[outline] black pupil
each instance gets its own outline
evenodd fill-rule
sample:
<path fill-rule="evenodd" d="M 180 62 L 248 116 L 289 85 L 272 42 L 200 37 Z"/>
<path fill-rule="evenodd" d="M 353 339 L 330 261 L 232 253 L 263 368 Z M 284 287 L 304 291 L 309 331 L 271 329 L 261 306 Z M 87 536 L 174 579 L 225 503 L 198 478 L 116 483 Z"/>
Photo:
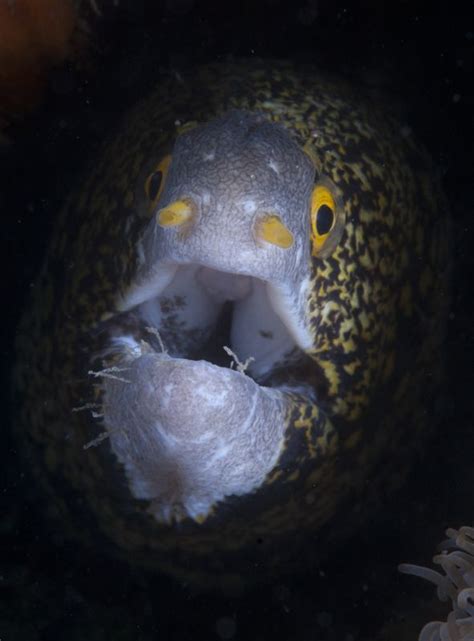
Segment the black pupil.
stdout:
<path fill-rule="evenodd" d="M 162 182 L 163 174 L 160 170 L 154 173 L 151 177 L 149 181 L 149 196 L 150 200 L 155 200 L 159 192 L 160 187 Z"/>
<path fill-rule="evenodd" d="M 333 224 L 334 218 L 334 213 L 328 205 L 322 204 L 318 210 L 316 218 L 316 225 L 317 233 L 322 236 L 327 234 L 331 229 Z"/>

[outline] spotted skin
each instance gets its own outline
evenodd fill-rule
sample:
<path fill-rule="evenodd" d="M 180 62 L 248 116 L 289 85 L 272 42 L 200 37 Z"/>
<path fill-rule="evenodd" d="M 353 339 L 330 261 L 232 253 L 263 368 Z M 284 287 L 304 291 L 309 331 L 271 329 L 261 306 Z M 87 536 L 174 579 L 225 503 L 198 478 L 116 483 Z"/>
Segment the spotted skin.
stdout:
<path fill-rule="evenodd" d="M 22 406 L 20 418 L 22 449 L 47 498 L 45 510 L 61 517 L 81 539 L 133 560 L 185 578 L 264 576 L 261 567 L 289 568 L 298 563 L 291 555 L 302 546 L 309 532 L 318 533 L 324 545 L 309 549 L 316 557 L 325 551 L 324 541 L 346 535 L 367 506 L 375 505 L 402 482 L 415 452 L 432 427 L 430 413 L 438 379 L 448 272 L 447 211 L 428 159 L 410 135 L 343 84 L 308 70 L 295 70 L 290 64 L 256 63 L 205 66 L 189 76 L 170 75 L 161 80 L 154 94 L 127 117 L 121 129 L 106 145 L 88 178 L 81 182 L 61 214 L 47 258 L 22 325 L 18 344 L 17 393 Z M 308 303 L 314 345 L 301 363 L 273 374 L 272 385 L 303 381 L 314 389 L 315 403 L 294 392 L 288 413 L 285 446 L 279 461 L 262 488 L 250 496 L 233 497 L 214 507 L 201 524 L 185 519 L 173 527 L 157 523 L 147 511 L 147 503 L 132 499 L 123 473 L 106 440 L 86 450 L 82 447 L 101 433 L 100 421 L 75 408 L 91 403 L 100 414 L 101 385 L 88 371 L 101 365 L 94 357 L 103 347 L 104 325 L 121 321 L 115 302 L 130 284 L 137 267 L 136 242 L 151 213 L 144 189 L 147 176 L 171 149 L 181 127 L 191 122 L 205 122 L 234 108 L 258 111 L 283 125 L 313 160 L 317 175 L 331 179 L 344 209 L 345 223 L 341 240 L 328 258 L 312 257 L 312 293 Z"/>

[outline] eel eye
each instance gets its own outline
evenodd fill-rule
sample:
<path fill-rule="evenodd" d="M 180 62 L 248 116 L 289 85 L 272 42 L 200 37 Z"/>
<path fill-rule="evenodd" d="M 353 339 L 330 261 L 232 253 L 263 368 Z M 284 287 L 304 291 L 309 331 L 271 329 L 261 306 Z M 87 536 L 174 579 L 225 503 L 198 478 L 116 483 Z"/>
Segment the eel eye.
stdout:
<path fill-rule="evenodd" d="M 343 218 L 341 208 L 335 195 L 335 190 L 328 180 L 324 179 L 317 183 L 313 190 L 311 198 L 311 219 L 312 255 L 325 258 L 330 254 L 337 244 L 342 233 L 343 223 Z"/>
<path fill-rule="evenodd" d="M 315 212 L 315 223 L 316 233 L 319 238 L 324 238 L 329 234 L 333 227 L 335 219 L 335 213 L 333 208 L 323 202 Z"/>
<path fill-rule="evenodd" d="M 171 154 L 164 157 L 153 171 L 147 178 L 145 182 L 145 193 L 151 204 L 152 209 L 156 205 L 162 193 L 171 160 Z"/>

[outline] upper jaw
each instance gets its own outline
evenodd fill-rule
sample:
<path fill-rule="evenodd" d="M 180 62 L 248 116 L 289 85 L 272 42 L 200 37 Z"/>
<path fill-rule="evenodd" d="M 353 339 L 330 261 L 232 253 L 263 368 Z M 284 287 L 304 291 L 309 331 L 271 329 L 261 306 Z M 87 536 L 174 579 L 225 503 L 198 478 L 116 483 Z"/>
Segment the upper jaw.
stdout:
<path fill-rule="evenodd" d="M 296 236 L 294 246 L 286 250 L 256 242 L 254 238 L 239 233 L 229 244 L 229 239 L 219 234 L 200 235 L 196 229 L 190 238 L 183 238 L 180 234 L 151 225 L 139 243 L 137 271 L 134 280 L 117 302 L 119 312 L 126 312 L 157 300 L 175 290 L 196 297 L 198 291 L 203 290 L 203 296 L 209 296 L 209 304 L 218 307 L 226 300 L 235 301 L 236 311 L 240 309 L 241 315 L 234 314 L 234 322 L 239 321 L 241 327 L 247 318 L 254 323 L 271 312 L 285 329 L 294 346 L 304 351 L 309 350 L 313 342 L 312 332 L 308 321 L 308 308 L 311 261 L 308 247 Z M 233 347 L 241 358 L 252 356 L 246 347 L 247 343 L 241 332 L 234 332 L 235 341 Z M 188 284 L 179 282 L 188 279 Z"/>

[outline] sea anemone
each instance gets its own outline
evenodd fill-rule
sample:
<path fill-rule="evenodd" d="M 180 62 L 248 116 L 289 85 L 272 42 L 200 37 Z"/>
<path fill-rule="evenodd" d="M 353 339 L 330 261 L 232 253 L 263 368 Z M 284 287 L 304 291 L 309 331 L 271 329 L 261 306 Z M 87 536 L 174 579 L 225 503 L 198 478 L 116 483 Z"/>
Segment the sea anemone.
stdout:
<path fill-rule="evenodd" d="M 442 552 L 433 558 L 433 562 L 441 567 L 445 575 L 431 569 L 410 564 L 402 564 L 398 567 L 401 572 L 422 577 L 430 581 L 436 585 L 438 598 L 443 601 L 451 599 L 453 609 L 447 618 L 447 622 L 435 621 L 431 622 L 424 626 L 419 635 L 419 641 L 474 641 L 474 527 L 462 527 L 458 530 L 449 528 L 446 533 L 449 538 L 440 545 Z"/>

